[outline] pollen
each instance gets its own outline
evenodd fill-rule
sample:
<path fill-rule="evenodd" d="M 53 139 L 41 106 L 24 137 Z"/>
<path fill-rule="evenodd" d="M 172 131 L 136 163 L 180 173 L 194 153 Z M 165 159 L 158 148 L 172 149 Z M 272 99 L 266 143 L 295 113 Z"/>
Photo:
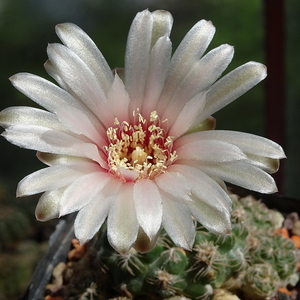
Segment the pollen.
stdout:
<path fill-rule="evenodd" d="M 174 137 L 166 135 L 166 130 L 161 126 L 159 117 L 156 111 L 151 112 L 148 118 L 143 117 L 138 110 L 133 112 L 133 120 L 132 125 L 125 121 L 121 122 L 115 118 L 113 127 L 109 127 L 107 130 L 108 145 L 103 148 L 107 156 L 109 172 L 126 182 L 149 178 L 153 179 L 160 174 L 166 172 L 167 167 L 177 159 L 176 151 L 172 150 Z"/>

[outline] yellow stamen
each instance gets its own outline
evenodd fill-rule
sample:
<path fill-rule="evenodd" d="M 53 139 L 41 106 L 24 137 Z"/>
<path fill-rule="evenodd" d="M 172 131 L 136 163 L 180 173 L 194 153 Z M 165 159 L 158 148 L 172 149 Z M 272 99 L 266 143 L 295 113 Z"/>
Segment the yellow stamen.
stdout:
<path fill-rule="evenodd" d="M 139 109 L 133 112 L 134 117 L 138 116 L 138 123 L 132 124 L 132 125 L 125 121 L 121 123 L 116 117 L 113 124 L 117 127 L 111 127 L 107 129 L 107 136 L 109 141 L 109 145 L 103 148 L 107 154 L 110 171 L 118 177 L 126 181 L 122 176 L 121 168 L 133 171 L 139 174 L 137 179 L 148 178 L 152 179 L 161 173 L 165 172 L 166 168 L 177 159 L 176 151 L 172 151 L 173 141 L 173 137 L 169 136 L 166 136 L 164 129 L 159 126 L 159 118 L 156 111 L 151 112 L 148 120 L 138 113 Z"/>

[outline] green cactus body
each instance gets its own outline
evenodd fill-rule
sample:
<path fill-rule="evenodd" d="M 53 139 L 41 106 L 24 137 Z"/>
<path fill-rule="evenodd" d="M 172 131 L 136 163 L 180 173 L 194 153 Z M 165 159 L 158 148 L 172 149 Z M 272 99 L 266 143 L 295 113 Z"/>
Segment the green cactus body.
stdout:
<path fill-rule="evenodd" d="M 276 292 L 279 286 L 280 279 L 278 275 L 274 270 L 269 264 L 256 264 L 251 266 L 245 271 L 244 282 L 242 286 L 242 290 L 247 294 L 248 298 L 253 299 L 268 299 L 272 297 Z"/>
<path fill-rule="evenodd" d="M 135 299 L 172 299 L 177 297 L 208 300 L 213 298 L 213 290 L 223 289 L 244 294 L 245 298 L 255 300 L 268 299 L 274 295 L 279 287 L 286 286 L 294 273 L 299 255 L 292 242 L 280 236 L 274 236 L 274 229 L 279 226 L 274 217 L 274 212 L 270 210 L 264 205 L 250 197 L 240 199 L 236 195 L 232 195 L 233 206 L 232 219 L 232 233 L 225 236 L 214 235 L 198 224 L 194 247 L 192 251 L 186 251 L 175 246 L 164 232 L 153 249 L 150 253 L 141 254 L 132 249 L 127 255 L 120 255 L 111 248 L 105 238 L 105 233 L 99 235 L 89 247 L 97 252 L 96 258 L 106 271 L 105 282 L 109 293 L 115 296 L 125 296 Z"/>

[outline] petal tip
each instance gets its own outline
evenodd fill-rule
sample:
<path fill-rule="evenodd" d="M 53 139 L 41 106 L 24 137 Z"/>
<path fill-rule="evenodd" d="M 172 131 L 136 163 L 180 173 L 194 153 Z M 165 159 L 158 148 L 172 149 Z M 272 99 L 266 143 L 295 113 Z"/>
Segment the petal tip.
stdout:
<path fill-rule="evenodd" d="M 270 189 L 265 192 L 267 194 L 273 194 L 278 192 L 278 189 L 276 185 L 274 185 L 276 186 Z"/>
<path fill-rule="evenodd" d="M 26 196 L 24 192 L 24 190 L 23 192 L 19 186 L 18 185 L 16 192 L 16 198 L 22 197 Z"/>
<path fill-rule="evenodd" d="M 267 67 L 263 64 L 258 62 L 252 61 L 251 61 L 247 63 L 253 67 L 253 73 L 254 73 L 261 78 L 261 80 L 265 79 L 267 75 Z"/>
<path fill-rule="evenodd" d="M 76 236 L 76 233 L 75 235 L 78 240 L 80 245 L 84 245 L 90 241 L 92 239 L 80 237 Z"/>

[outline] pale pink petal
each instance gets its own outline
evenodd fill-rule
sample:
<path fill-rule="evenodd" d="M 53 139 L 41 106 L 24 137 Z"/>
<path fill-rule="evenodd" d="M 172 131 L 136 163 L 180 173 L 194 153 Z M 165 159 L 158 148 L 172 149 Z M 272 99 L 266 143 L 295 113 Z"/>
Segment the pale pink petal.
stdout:
<path fill-rule="evenodd" d="M 111 181 L 111 176 L 104 172 L 99 171 L 86 174 L 73 181 L 66 189 L 63 194 L 59 203 L 60 215 L 61 216 L 77 211 L 81 209 L 85 206 L 89 204 L 89 203 L 94 197 L 105 185 L 110 179 Z"/>
<path fill-rule="evenodd" d="M 61 96 L 60 103 L 55 103 L 54 91 L 50 93 L 47 89 L 48 88 L 47 83 L 41 82 L 38 76 L 37 78 L 32 80 L 34 85 L 41 85 L 41 90 L 45 92 L 44 100 L 48 100 L 52 104 L 47 103 L 42 105 L 51 111 L 55 112 L 59 120 L 71 131 L 75 133 L 84 135 L 101 147 L 105 144 L 104 138 L 106 135 L 106 130 L 101 122 L 95 114 L 77 99 L 55 85 L 52 86 L 57 93 L 57 96 Z M 68 90 L 69 88 L 63 81 L 59 75 L 61 73 L 52 64 L 49 59 L 44 65 L 47 71 L 60 85 L 63 89 Z M 40 96 L 33 93 L 39 90 L 35 90 L 30 97 L 38 103 L 40 102 L 32 97 L 38 97 Z M 44 90 L 42 85 L 46 85 Z M 53 88 L 50 86 L 49 91 Z M 46 98 L 50 96 L 50 100 Z"/>
<path fill-rule="evenodd" d="M 21 147 L 37 150 L 37 157 L 49 167 L 29 175 L 19 182 L 17 196 L 29 195 L 43 192 L 36 209 L 36 217 L 43 221 L 78 211 L 74 227 L 75 235 L 82 244 L 92 239 L 107 218 L 107 238 L 113 248 L 121 254 L 126 254 L 132 246 L 140 252 L 151 251 L 163 227 L 176 246 L 191 250 L 194 244 L 196 220 L 215 234 L 230 234 L 232 202 L 227 192 L 225 181 L 260 192 L 269 193 L 276 191 L 276 184 L 270 174 L 279 168 L 279 159 L 286 157 L 281 147 L 272 141 L 244 133 L 225 131 L 213 131 L 215 124 L 211 115 L 234 100 L 266 77 L 266 68 L 261 63 L 249 62 L 232 71 L 216 82 L 233 58 L 233 46 L 223 45 L 204 54 L 216 31 L 211 22 L 201 20 L 186 35 L 171 58 L 172 46 L 169 38 L 173 22 L 172 14 L 161 10 L 151 13 L 146 10 L 136 15 L 129 32 L 125 58 L 125 69 L 112 71 L 100 51 L 86 33 L 74 24 L 68 23 L 57 25 L 56 31 L 63 44 L 50 44 L 47 50 L 49 58 L 45 65 L 46 71 L 56 80 L 60 87 L 37 76 L 25 73 L 17 74 L 11 78 L 12 85 L 50 112 L 34 108 L 18 107 L 6 109 L 0 113 L 0 123 L 6 130 L 2 135 L 9 141 Z M 116 135 L 110 135 L 116 129 Z"/>
<path fill-rule="evenodd" d="M 191 217 L 191 213 L 187 206 L 183 202 L 169 194 L 165 193 L 161 191 L 163 202 L 163 226 L 167 233 L 177 246 L 191 251 L 194 241 L 195 237 L 195 224 Z"/>
<path fill-rule="evenodd" d="M 124 182 L 133 182 L 138 179 L 139 173 L 133 170 L 125 169 L 127 168 L 121 167 L 119 165 L 118 169 L 118 173 L 119 171 L 120 176 Z"/>
<path fill-rule="evenodd" d="M 70 108 L 64 107 L 66 108 L 60 108 L 62 109 L 56 113 L 61 122 L 66 125 L 69 130 L 77 134 L 81 135 L 81 134 L 85 136 L 98 145 L 104 145 L 105 141 L 104 137 L 105 137 L 104 131 L 102 130 L 102 126 L 96 129 L 92 123 L 89 117 L 79 109 L 74 107 Z"/>
<path fill-rule="evenodd" d="M 103 90 L 107 92 L 110 86 L 113 81 L 113 76 L 110 68 L 102 54 L 98 48 L 95 44 L 91 39 L 82 29 L 75 25 L 70 23 L 62 23 L 64 24 L 59 24 L 55 27 L 56 33 L 60 39 L 66 46 L 72 50 L 85 62 L 99 82 Z"/>
<path fill-rule="evenodd" d="M 40 151 L 60 154 L 64 154 L 82 157 L 91 159 L 91 160 L 100 164 L 100 166 L 104 167 L 108 164 L 103 160 L 103 158 L 98 148 L 95 144 L 85 142 L 75 137 L 56 131 L 46 131 L 41 137 L 41 149 L 35 149 Z M 51 149 L 47 148 L 50 146 Z M 44 144 L 45 148 L 43 149 Z"/>
<path fill-rule="evenodd" d="M 204 161 L 222 162 L 231 161 L 243 160 L 248 157 L 236 146 L 232 144 L 226 142 L 210 139 L 206 139 L 204 140 L 195 140 L 188 143 L 184 144 L 178 148 L 176 148 L 176 154 L 178 155 L 178 159 L 190 159 Z"/>
<path fill-rule="evenodd" d="M 170 194 L 179 199 L 183 199 L 187 200 L 191 199 L 189 197 L 190 191 L 188 182 L 184 176 L 180 173 L 178 172 L 174 172 L 170 171 L 172 166 L 171 166 L 166 173 L 162 174 L 154 179 L 159 188 L 166 192 L 170 193 Z"/>
<path fill-rule="evenodd" d="M 69 87 L 67 91 L 82 101 L 83 104 L 96 114 L 103 123 L 108 126 L 112 124 L 113 115 L 111 111 L 105 94 L 92 72 L 82 60 L 81 58 L 68 48 L 60 44 L 50 44 L 47 49 L 48 56 L 53 65 L 59 72 L 58 74 L 65 84 Z"/>
<path fill-rule="evenodd" d="M 139 224 L 151 241 L 155 237 L 157 233 L 160 228 L 162 220 L 162 200 L 157 185 L 152 181 L 148 179 L 143 179 L 137 181 L 134 186 L 133 192 L 133 196 L 135 207 L 137 219 Z"/>
<path fill-rule="evenodd" d="M 102 190 L 91 200 L 89 204 L 82 208 L 78 213 L 75 220 L 74 227 L 75 235 L 82 245 L 91 240 L 101 227 L 107 216 L 111 205 L 114 201 L 122 182 L 117 180 L 112 179 L 112 180 L 108 182 Z"/>
<path fill-rule="evenodd" d="M 199 115 L 202 111 L 205 104 L 205 100 L 206 100 L 205 94 L 200 93 L 193 98 L 188 102 L 185 105 L 175 120 L 168 134 L 173 137 L 176 138 L 180 136 L 187 131 L 192 127 L 197 124 L 199 123 L 198 117 Z M 174 118 L 167 118 L 169 127 L 172 123 L 172 119 L 174 120 Z"/>
<path fill-rule="evenodd" d="M 134 205 L 133 197 L 133 193 L 134 183 L 123 183 L 119 190 L 115 200 L 113 202 L 110 207 L 107 224 L 108 225 L 107 232 L 109 242 L 112 246 L 117 251 L 122 254 L 127 253 L 136 239 L 138 234 L 138 228 L 139 228 Z"/>
<path fill-rule="evenodd" d="M 107 97 L 111 108 L 114 114 L 118 120 L 120 122 L 124 121 L 128 122 L 129 121 L 128 108 L 130 101 L 128 94 L 126 90 L 123 82 L 120 78 L 116 72 L 115 75 L 114 80 L 108 92 Z"/>

